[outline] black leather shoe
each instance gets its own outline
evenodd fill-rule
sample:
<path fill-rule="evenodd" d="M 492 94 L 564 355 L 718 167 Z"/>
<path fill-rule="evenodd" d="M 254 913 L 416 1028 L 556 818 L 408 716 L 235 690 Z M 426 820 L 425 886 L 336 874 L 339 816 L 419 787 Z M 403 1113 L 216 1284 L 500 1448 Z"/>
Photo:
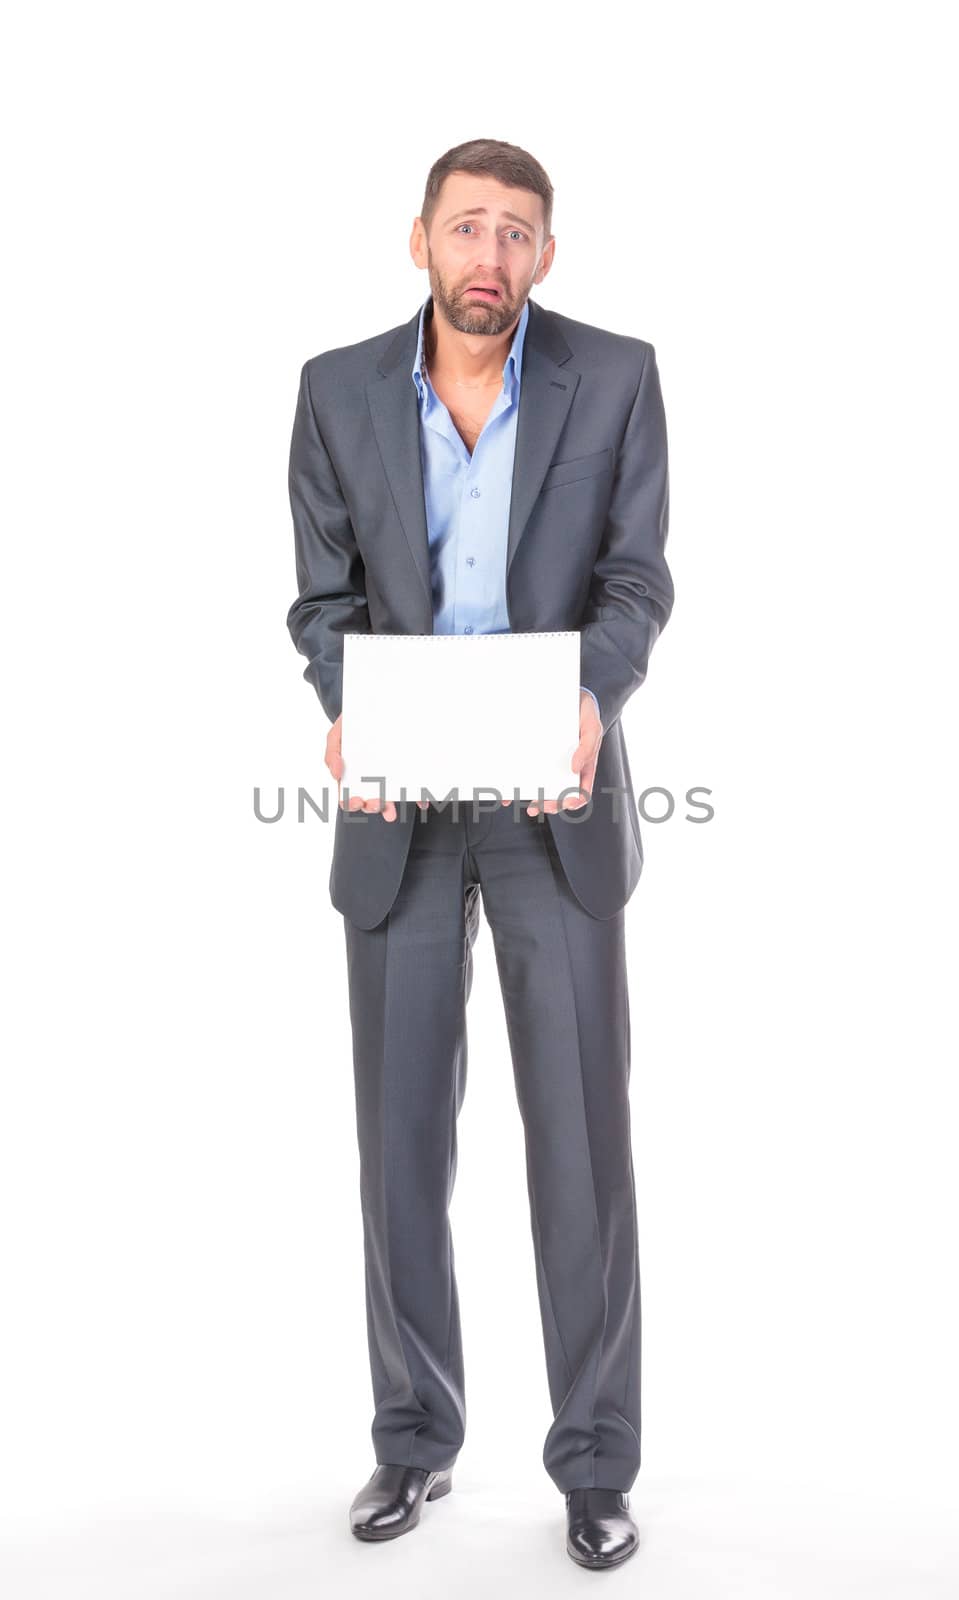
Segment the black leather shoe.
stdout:
<path fill-rule="evenodd" d="M 357 1538 L 372 1541 L 390 1539 L 412 1530 L 419 1521 L 423 1500 L 439 1499 L 449 1493 L 452 1487 L 452 1468 L 433 1471 L 420 1467 L 389 1464 L 379 1464 L 368 1481 L 356 1495 L 350 1508 L 350 1528 Z"/>
<path fill-rule="evenodd" d="M 618 1565 L 632 1555 L 639 1546 L 639 1533 L 630 1511 L 627 1493 L 603 1488 L 577 1488 L 566 1493 L 567 1521 L 567 1553 L 576 1563 L 588 1568 L 602 1569 Z"/>

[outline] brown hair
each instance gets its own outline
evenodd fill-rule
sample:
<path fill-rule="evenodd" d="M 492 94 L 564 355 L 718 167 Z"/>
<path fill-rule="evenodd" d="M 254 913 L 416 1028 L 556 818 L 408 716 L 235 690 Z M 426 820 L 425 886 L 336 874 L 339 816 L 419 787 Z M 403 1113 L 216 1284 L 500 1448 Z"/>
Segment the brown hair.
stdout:
<path fill-rule="evenodd" d="M 420 215 L 428 234 L 443 182 L 453 171 L 494 178 L 505 186 L 521 188 L 537 193 L 542 198 L 544 214 L 544 240 L 550 237 L 553 197 L 553 188 L 543 167 L 533 156 L 519 146 L 495 139 L 475 139 L 456 146 L 444 153 L 432 166 L 428 176 Z"/>

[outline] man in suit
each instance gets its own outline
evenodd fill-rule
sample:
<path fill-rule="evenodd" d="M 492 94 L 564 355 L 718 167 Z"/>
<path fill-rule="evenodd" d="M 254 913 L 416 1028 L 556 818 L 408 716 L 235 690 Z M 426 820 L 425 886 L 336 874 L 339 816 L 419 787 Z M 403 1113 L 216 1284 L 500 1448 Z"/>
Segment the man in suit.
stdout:
<path fill-rule="evenodd" d="M 549 311 L 529 297 L 553 264 L 552 187 L 539 162 L 504 141 L 475 140 L 446 152 L 432 167 L 409 244 L 414 262 L 429 273 L 430 295 L 406 324 L 306 361 L 301 373 L 289 474 L 299 591 L 287 623 L 329 721 L 326 765 L 340 783 L 343 633 L 581 632 L 580 740 L 569 779 L 580 791 L 534 803 L 451 807 L 339 796 L 330 893 L 344 920 L 353 1042 L 376 1469 L 350 1506 L 350 1526 L 359 1539 L 388 1539 L 416 1527 L 423 1502 L 447 1494 L 465 1430 L 464 1366 L 448 1207 L 456 1171 L 456 1121 L 466 1088 L 466 1012 L 481 899 L 494 941 L 525 1141 L 531 1222 L 552 1413 L 542 1460 L 566 1502 L 566 1551 L 585 1567 L 614 1566 L 634 1553 L 639 1538 L 627 1497 L 640 1465 L 640 1291 L 629 1099 L 630 1034 L 623 910 L 641 875 L 643 852 L 620 716 L 672 611 L 674 589 L 664 554 L 668 523 L 667 436 L 654 346 Z"/>

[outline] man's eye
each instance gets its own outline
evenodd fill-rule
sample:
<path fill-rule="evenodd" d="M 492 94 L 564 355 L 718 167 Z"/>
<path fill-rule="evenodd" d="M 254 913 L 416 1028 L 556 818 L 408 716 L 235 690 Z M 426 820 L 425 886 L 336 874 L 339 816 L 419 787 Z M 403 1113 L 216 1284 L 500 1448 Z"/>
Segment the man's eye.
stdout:
<path fill-rule="evenodd" d="M 527 236 L 519 230 L 515 229 L 512 229 L 508 231 L 522 240 Z M 472 228 L 473 225 L 468 223 L 459 224 L 457 231 L 459 231 L 464 228 Z"/>

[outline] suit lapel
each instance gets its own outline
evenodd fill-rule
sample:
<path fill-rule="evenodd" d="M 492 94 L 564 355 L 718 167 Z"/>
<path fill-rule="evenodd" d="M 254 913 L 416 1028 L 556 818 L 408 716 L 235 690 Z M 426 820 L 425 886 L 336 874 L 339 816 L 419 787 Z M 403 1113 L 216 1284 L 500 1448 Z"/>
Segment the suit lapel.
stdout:
<path fill-rule="evenodd" d="M 580 373 L 567 366 L 572 354 L 554 315 L 531 300 L 524 348 L 508 532 L 507 574 L 527 525 L 547 470 L 557 447 L 580 377 Z"/>
<path fill-rule="evenodd" d="M 566 365 L 572 354 L 553 314 L 530 299 L 524 348 L 510 508 L 506 570 L 508 574 L 563 428 L 581 375 Z M 419 310 L 400 331 L 377 363 L 377 372 L 366 385 L 370 412 L 384 468 L 408 545 L 432 611 L 429 545 L 420 444 L 417 394 L 411 375 L 416 349 Z"/>

